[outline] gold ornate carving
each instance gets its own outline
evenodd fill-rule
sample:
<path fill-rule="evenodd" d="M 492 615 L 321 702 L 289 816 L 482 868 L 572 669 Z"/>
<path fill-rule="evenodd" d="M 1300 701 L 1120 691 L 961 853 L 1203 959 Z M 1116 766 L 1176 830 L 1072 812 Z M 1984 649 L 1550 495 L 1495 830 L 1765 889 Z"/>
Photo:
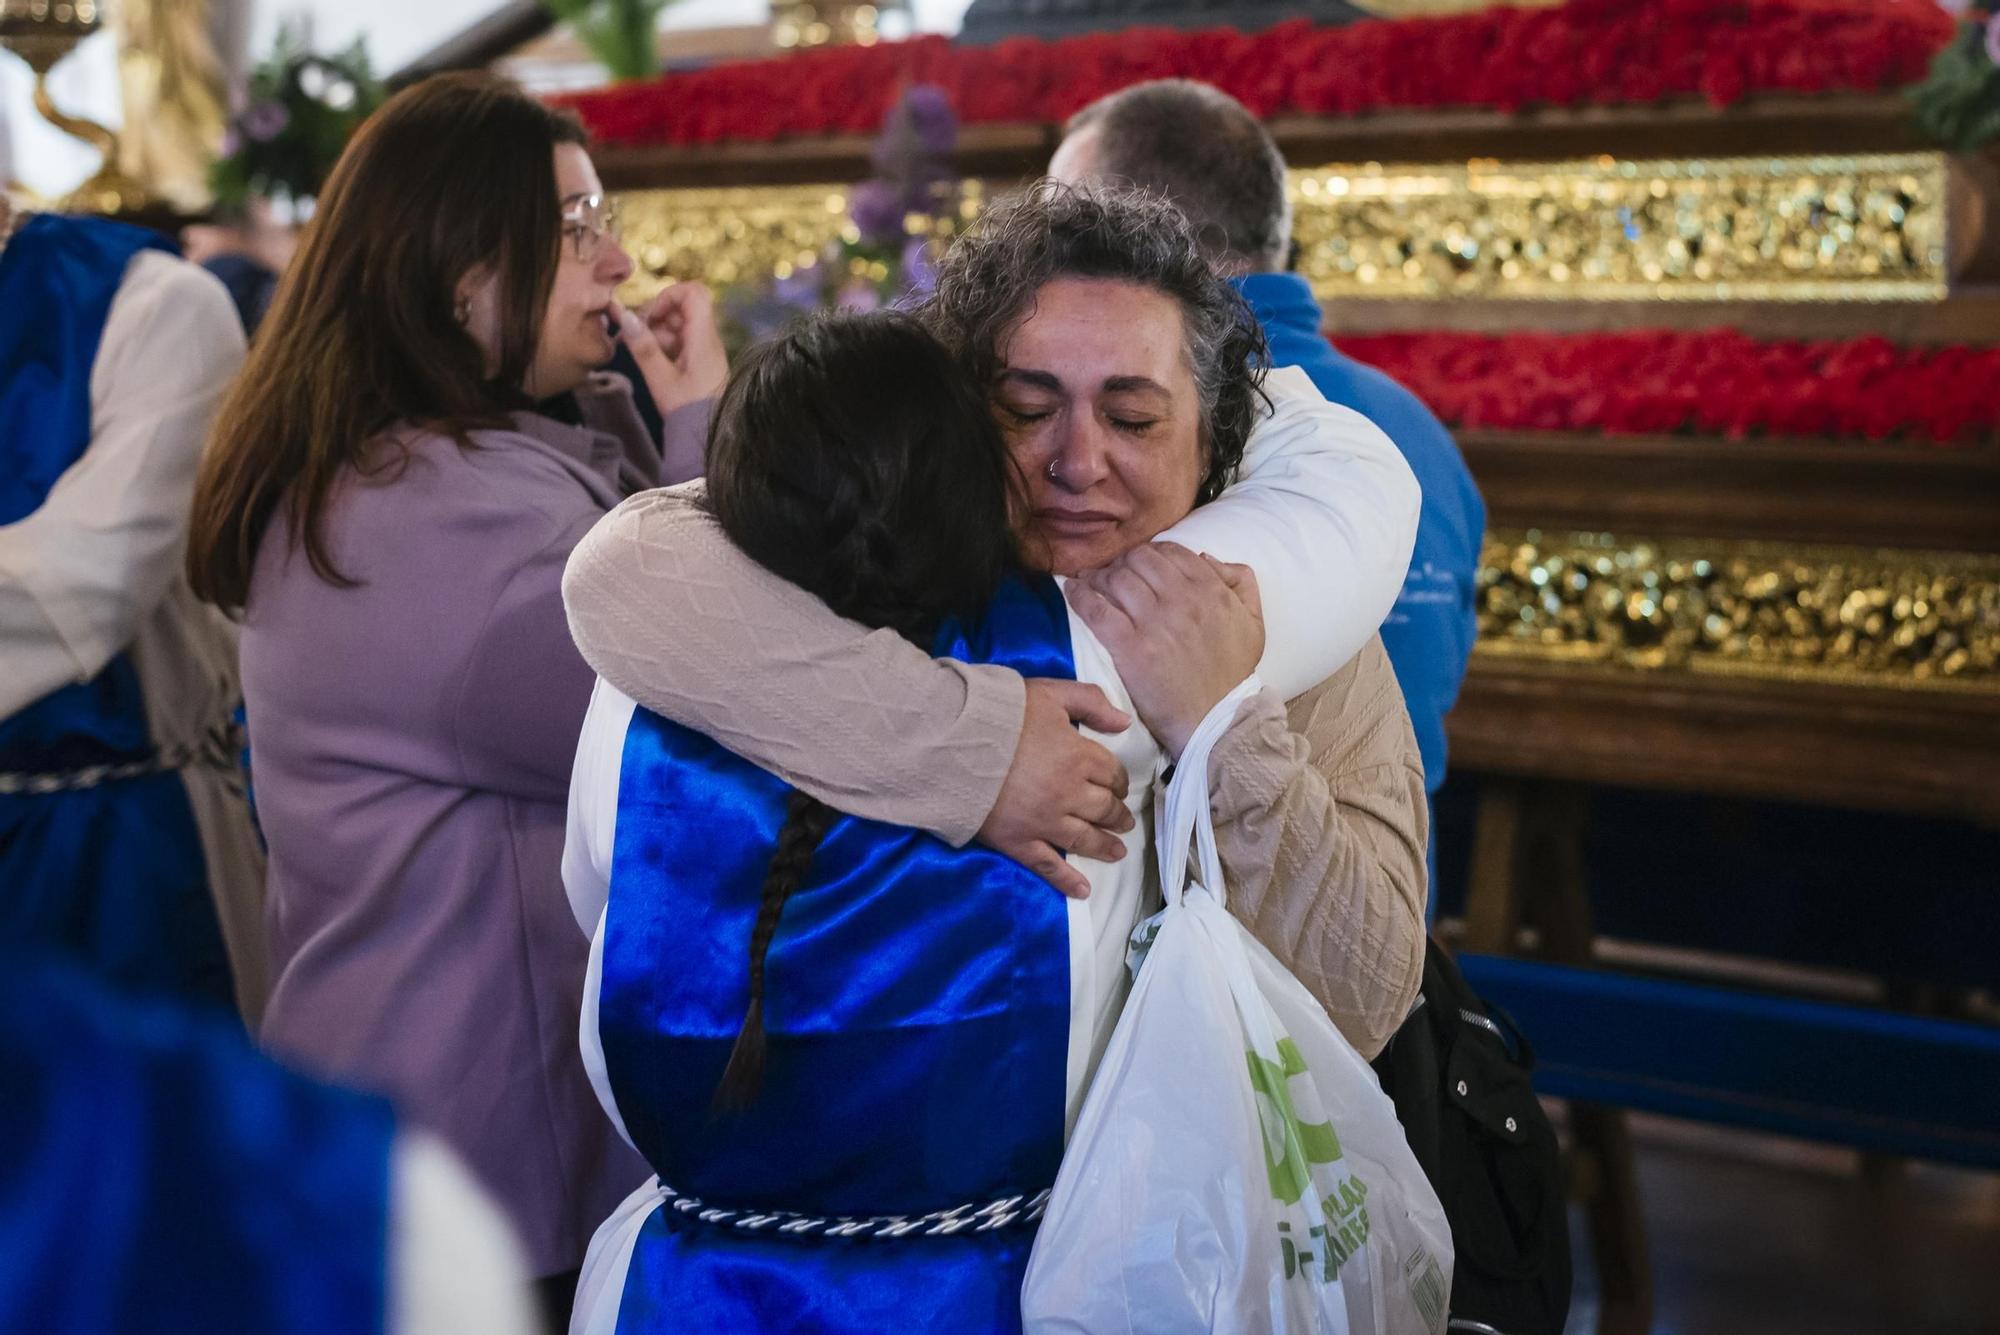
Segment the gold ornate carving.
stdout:
<path fill-rule="evenodd" d="M 644 299 L 668 283 L 696 279 L 721 287 L 743 282 L 789 277 L 797 268 L 813 263 L 835 239 L 854 236 L 848 217 L 848 185 L 812 185 L 633 191 L 618 196 L 624 243 L 636 266 L 625 293 L 628 300 Z M 959 220 L 975 218 L 985 199 L 979 182 L 967 182 L 960 201 Z M 930 219 L 912 218 L 928 229 Z"/>
<path fill-rule="evenodd" d="M 2000 689 L 2000 557 L 1702 540 L 1633 541 L 1600 534 L 1524 531 L 1489 534 L 1478 579 L 1479 652 L 1628 666 L 1934 689 Z"/>
<path fill-rule="evenodd" d="M 1944 293 L 1945 162 L 1939 152 L 1856 156 L 1508 164 L 1473 162 L 1462 167 L 1328 166 L 1292 173 L 1299 267 L 1322 297 L 1388 297 L 1739 300 L 1932 299 Z"/>
<path fill-rule="evenodd" d="M 1323 298 L 1380 297 L 1743 300 L 1933 299 L 1944 293 L 1945 160 L 1940 153 L 1840 157 L 1576 162 L 1537 165 L 1325 166 L 1291 173 L 1301 268 Z M 824 247 L 845 226 L 846 186 L 829 185 L 630 192 L 622 200 L 644 287 L 693 276 L 723 285 L 777 271 Z M 983 196 L 971 182 L 960 216 L 975 215 Z"/>
<path fill-rule="evenodd" d="M 210 32 L 211 0 L 122 0 L 115 11 L 125 120 L 120 140 L 119 166 L 152 195 L 184 210 L 198 210 L 212 202 L 207 173 L 222 144 L 226 115 L 226 74 Z"/>
<path fill-rule="evenodd" d="M 883 11 L 907 9 L 906 0 L 877 0 L 873 3 L 856 3 L 852 0 L 777 0 L 771 5 L 772 41 L 779 48 L 804 48 L 834 44 L 872 45 L 880 39 L 879 22 Z"/>

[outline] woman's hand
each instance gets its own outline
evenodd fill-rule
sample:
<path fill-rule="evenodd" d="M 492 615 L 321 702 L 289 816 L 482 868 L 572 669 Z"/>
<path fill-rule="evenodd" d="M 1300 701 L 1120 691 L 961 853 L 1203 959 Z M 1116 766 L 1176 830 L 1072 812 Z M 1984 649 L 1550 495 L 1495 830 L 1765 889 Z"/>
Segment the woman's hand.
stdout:
<path fill-rule="evenodd" d="M 1202 718 L 1228 693 L 1255 671 L 1264 649 L 1264 624 L 1255 578 L 1249 567 L 1222 563 L 1172 543 L 1150 542 L 1065 584 L 1069 604 L 1106 646 L 1142 720 L 1176 760 Z"/>
<path fill-rule="evenodd" d="M 978 841 L 1017 860 L 1071 898 L 1087 898 L 1089 883 L 1081 871 L 1064 860 L 1067 852 L 1104 861 L 1119 861 L 1126 852 L 1119 836 L 1135 827 L 1135 819 L 1124 801 L 1129 787 L 1124 768 L 1105 747 L 1080 735 L 1074 725 L 1080 723 L 1102 733 L 1123 732 L 1131 719 L 1111 706 L 1099 688 L 1073 680 L 1029 679 L 1021 738 L 996 802 L 977 835 Z"/>
<path fill-rule="evenodd" d="M 728 366 L 714 315 L 712 296 L 701 283 L 687 282 L 667 286 L 638 312 L 619 306 L 619 334 L 640 368 L 653 400 L 663 415 L 720 393 L 727 378 Z"/>

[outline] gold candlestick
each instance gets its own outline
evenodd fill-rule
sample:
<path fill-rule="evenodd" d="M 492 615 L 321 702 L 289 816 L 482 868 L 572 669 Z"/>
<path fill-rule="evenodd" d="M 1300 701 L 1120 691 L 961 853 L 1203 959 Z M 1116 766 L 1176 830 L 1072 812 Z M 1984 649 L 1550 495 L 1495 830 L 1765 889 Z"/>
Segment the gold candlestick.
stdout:
<path fill-rule="evenodd" d="M 117 168 L 118 141 L 114 132 L 88 119 L 68 115 L 55 106 L 47 90 L 47 73 L 83 40 L 102 26 L 104 7 L 98 0 L 0 0 L 0 44 L 23 58 L 35 74 L 34 106 L 51 124 L 97 149 L 103 158 L 99 170 L 61 204 L 66 211 L 113 214 L 137 211 L 148 202 L 146 191 Z"/>

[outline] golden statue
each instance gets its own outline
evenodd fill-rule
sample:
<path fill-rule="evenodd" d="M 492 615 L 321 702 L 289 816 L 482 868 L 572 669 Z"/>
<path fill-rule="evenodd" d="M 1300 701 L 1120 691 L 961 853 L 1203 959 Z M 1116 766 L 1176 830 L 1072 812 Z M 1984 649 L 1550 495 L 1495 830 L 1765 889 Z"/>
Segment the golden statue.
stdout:
<path fill-rule="evenodd" d="M 138 209 L 146 203 L 144 190 L 118 169 L 116 135 L 89 119 L 68 115 L 55 106 L 46 87 L 49 70 L 102 24 L 100 0 L 0 0 L 0 44 L 26 61 L 35 76 L 34 103 L 39 112 L 55 127 L 84 141 L 102 154 L 101 168 L 60 206 L 76 212 L 118 213 Z"/>
<path fill-rule="evenodd" d="M 120 76 L 124 108 L 124 128 L 119 138 L 119 166 L 155 198 L 184 211 L 197 211 L 209 205 L 208 171 L 220 150 L 227 114 L 227 75 L 212 35 L 211 0 L 119 0 L 112 11 L 120 48 Z"/>

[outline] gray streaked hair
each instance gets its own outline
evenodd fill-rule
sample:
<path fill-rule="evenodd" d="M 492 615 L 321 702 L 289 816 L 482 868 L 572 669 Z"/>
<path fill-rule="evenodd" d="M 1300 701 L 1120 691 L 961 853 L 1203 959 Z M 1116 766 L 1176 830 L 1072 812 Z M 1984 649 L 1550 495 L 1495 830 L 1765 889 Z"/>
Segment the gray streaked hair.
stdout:
<path fill-rule="evenodd" d="M 1290 246 L 1291 214 L 1284 157 L 1258 119 L 1238 101 L 1211 85 L 1181 78 L 1140 83 L 1103 97 L 1075 114 L 1064 129 L 1069 136 L 1090 128 L 1097 132 L 1092 160 L 1098 176 L 1106 180 L 1163 193 L 1187 213 L 1213 258 L 1259 270 L 1283 269 Z"/>
<path fill-rule="evenodd" d="M 1186 356 L 1198 392 L 1204 469 L 1196 504 L 1211 500 L 1234 478 L 1252 427 L 1268 405 L 1261 388 L 1270 357 L 1261 328 L 1245 299 L 1211 264 L 1186 216 L 1162 195 L 1106 185 L 1073 185 L 1045 179 L 990 207 L 940 260 L 935 289 L 917 313 L 981 386 L 989 385 L 1000 370 L 999 345 L 1008 332 L 1032 311 L 1038 291 L 1051 280 L 1068 277 L 1121 280 L 1154 290 L 1174 300 L 1182 313 Z"/>

